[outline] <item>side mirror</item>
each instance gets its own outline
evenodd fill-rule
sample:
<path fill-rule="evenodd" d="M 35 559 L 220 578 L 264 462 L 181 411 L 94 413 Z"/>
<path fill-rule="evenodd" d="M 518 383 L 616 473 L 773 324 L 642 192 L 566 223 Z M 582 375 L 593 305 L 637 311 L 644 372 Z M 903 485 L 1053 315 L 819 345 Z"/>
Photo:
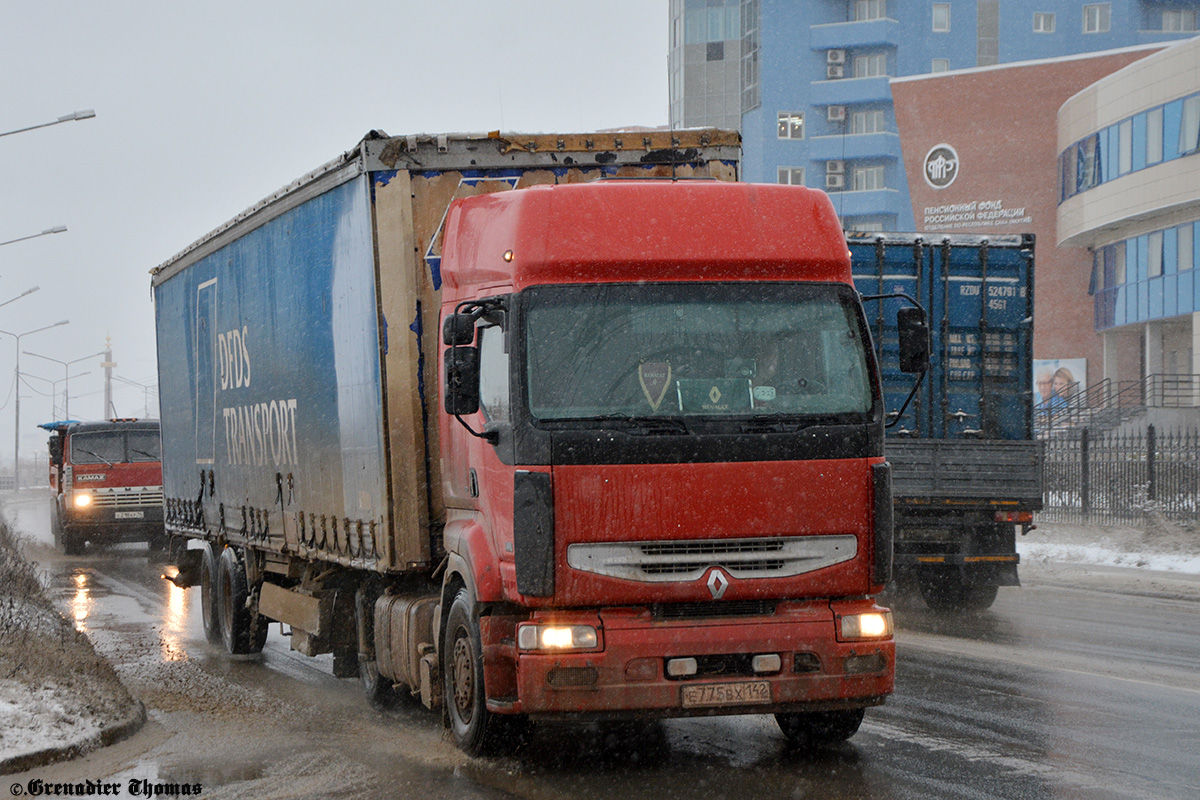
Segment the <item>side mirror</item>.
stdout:
<path fill-rule="evenodd" d="M 458 347 L 472 344 L 475 336 L 475 317 L 470 314 L 449 314 L 444 318 L 442 334 L 443 344 L 453 347 Z"/>
<path fill-rule="evenodd" d="M 899 337 L 899 361 L 901 371 L 905 373 L 920 373 L 926 371 L 929 365 L 930 351 L 929 329 L 927 325 L 923 309 L 915 307 L 905 307 L 898 310 L 897 321 Z"/>
<path fill-rule="evenodd" d="M 455 346 L 446 349 L 444 359 L 445 378 L 444 387 L 444 407 L 447 414 L 458 416 L 472 414 L 479 410 L 480 402 L 479 380 L 480 376 L 480 350 L 476 347 Z"/>
<path fill-rule="evenodd" d="M 56 433 L 49 440 L 49 454 L 51 463 L 56 466 L 61 466 L 63 454 L 63 441 L 61 435 Z"/>

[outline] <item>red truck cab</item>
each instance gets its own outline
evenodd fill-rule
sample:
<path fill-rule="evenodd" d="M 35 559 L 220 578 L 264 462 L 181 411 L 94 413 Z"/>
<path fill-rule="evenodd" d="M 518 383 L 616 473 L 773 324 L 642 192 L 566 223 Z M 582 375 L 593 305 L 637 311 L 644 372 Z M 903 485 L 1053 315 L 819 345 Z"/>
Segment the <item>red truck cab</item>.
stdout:
<path fill-rule="evenodd" d="M 440 424 L 447 561 L 439 631 L 445 698 L 455 738 L 467 752 L 487 752 L 525 718 L 666 716 L 773 713 L 789 738 L 845 739 L 857 730 L 866 707 L 884 702 L 895 686 L 891 612 L 874 604 L 891 571 L 891 489 L 883 447 L 883 407 L 877 366 L 841 227 L 827 195 L 802 188 L 702 181 L 614 180 L 498 193 L 455 202 L 448 213 L 442 266 L 444 417 Z"/>
<path fill-rule="evenodd" d="M 113 419 L 93 422 L 66 421 L 47 423 L 39 426 L 50 431 L 49 450 L 50 485 L 54 493 L 51 523 L 55 543 L 69 555 L 81 554 L 88 542 L 97 545 L 146 540 L 153 549 L 161 549 L 166 540 L 164 527 L 160 428 L 157 420 Z"/>

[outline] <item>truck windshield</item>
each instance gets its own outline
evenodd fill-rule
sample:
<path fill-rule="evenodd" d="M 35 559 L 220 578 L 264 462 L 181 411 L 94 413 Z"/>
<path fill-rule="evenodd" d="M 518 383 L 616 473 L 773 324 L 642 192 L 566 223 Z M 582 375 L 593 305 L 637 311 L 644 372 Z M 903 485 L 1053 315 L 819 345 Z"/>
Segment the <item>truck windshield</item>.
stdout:
<path fill-rule="evenodd" d="M 70 437 L 71 459 L 72 464 L 111 464 L 129 462 L 147 462 L 160 460 L 160 436 L 155 430 L 142 431 L 105 431 L 75 434 Z"/>
<path fill-rule="evenodd" d="M 874 409 L 864 330 L 855 295 L 849 287 L 829 284 L 646 284 L 636 285 L 580 285 L 530 288 L 525 294 L 528 387 L 531 413 L 540 420 L 678 416 L 821 416 L 861 420 Z"/>

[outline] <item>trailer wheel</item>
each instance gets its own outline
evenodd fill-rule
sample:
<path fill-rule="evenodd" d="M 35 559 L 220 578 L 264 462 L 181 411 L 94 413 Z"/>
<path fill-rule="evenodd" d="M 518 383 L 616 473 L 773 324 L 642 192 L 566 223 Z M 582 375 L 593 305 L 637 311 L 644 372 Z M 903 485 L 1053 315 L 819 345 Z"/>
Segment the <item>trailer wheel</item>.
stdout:
<path fill-rule="evenodd" d="M 941 574 L 933 577 L 921 576 L 919 584 L 922 597 L 929 608 L 936 611 L 983 611 L 991 607 L 998 595 L 998 586 L 970 584 L 965 583 L 960 575 L 947 575 Z"/>
<path fill-rule="evenodd" d="M 510 754 L 520 748 L 526 740 L 530 724 L 525 716 L 496 715 L 486 708 L 486 693 L 483 680 L 483 658 L 479 627 L 472 614 L 472 604 L 468 591 L 461 589 L 452 604 L 446 622 L 442 651 L 445 705 L 454 739 L 459 748 L 471 756 L 494 756 Z"/>
<path fill-rule="evenodd" d="M 211 543 L 206 543 L 202 552 L 200 570 L 201 607 L 203 628 L 207 641 L 212 644 L 219 644 L 223 642 L 216 599 L 217 595 L 217 556 Z"/>
<path fill-rule="evenodd" d="M 227 651 L 234 656 L 261 652 L 264 645 L 267 631 L 267 622 L 245 606 L 248 596 L 248 582 L 242 557 L 235 548 L 226 547 L 217 562 L 217 608 L 222 640 Z"/>
<path fill-rule="evenodd" d="M 389 707 L 395 699 L 392 681 L 379 673 L 375 648 L 374 625 L 374 604 L 380 593 L 380 587 L 375 583 L 367 581 L 358 588 L 355 597 L 355 615 L 358 645 L 358 673 L 365 696 L 373 707 L 380 709 Z"/>
<path fill-rule="evenodd" d="M 775 718 L 781 730 L 792 743 L 807 745 L 821 745 L 836 744 L 847 740 L 857 732 L 864 718 L 865 708 L 816 712 L 792 712 L 775 714 Z"/>

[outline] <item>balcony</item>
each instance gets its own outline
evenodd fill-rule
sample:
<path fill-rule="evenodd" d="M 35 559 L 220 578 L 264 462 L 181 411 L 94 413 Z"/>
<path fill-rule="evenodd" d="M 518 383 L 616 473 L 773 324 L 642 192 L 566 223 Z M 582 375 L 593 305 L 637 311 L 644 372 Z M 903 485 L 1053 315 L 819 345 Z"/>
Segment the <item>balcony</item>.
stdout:
<path fill-rule="evenodd" d="M 898 190 L 887 188 L 867 191 L 832 191 L 828 193 L 839 217 L 888 215 L 899 216 L 903 199 Z"/>
<path fill-rule="evenodd" d="M 809 158 L 817 161 L 863 159 L 898 159 L 902 156 L 898 133 L 882 132 L 880 133 L 815 136 L 809 138 Z"/>
<path fill-rule="evenodd" d="M 819 106 L 838 105 L 849 105 L 857 103 L 892 103 L 889 82 L 890 76 L 879 76 L 867 78 L 846 78 L 816 81 L 811 84 L 808 103 Z"/>
<path fill-rule="evenodd" d="M 842 49 L 862 47 L 898 46 L 900 26 L 898 21 L 890 19 L 835 23 L 810 26 L 810 48 L 814 50 Z"/>

